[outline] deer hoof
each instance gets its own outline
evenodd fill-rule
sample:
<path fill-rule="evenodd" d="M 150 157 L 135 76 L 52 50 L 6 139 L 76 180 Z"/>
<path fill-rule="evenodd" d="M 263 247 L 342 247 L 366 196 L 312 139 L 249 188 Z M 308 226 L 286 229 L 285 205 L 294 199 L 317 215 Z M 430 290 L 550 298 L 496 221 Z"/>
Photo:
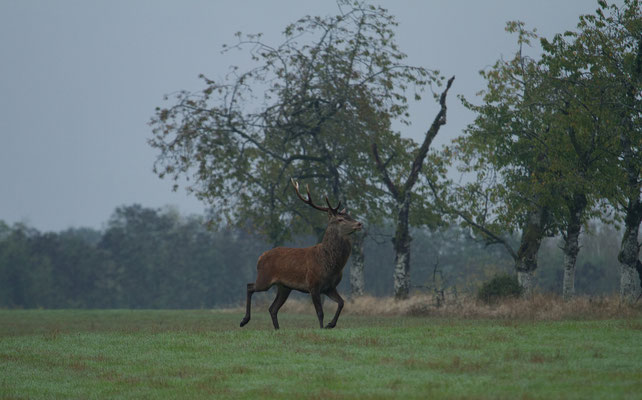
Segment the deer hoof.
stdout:
<path fill-rule="evenodd" d="M 246 325 L 249 321 L 249 318 L 244 318 L 240 323 L 240 327 L 242 327 Z"/>
<path fill-rule="evenodd" d="M 325 328 L 326 329 L 331 329 L 335 327 L 337 325 L 335 324 L 330 323 L 326 325 Z"/>

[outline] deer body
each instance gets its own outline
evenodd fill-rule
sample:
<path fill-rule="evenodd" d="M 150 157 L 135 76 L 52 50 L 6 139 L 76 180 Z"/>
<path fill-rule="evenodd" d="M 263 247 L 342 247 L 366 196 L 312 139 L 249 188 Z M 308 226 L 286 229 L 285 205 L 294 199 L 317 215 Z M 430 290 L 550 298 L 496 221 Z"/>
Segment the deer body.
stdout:
<path fill-rule="evenodd" d="M 320 294 L 325 294 L 338 304 L 337 310 L 333 319 L 325 328 L 331 328 L 335 326 L 344 303 L 336 288 L 341 280 L 343 270 L 351 253 L 351 241 L 349 235 L 362 227 L 361 223 L 351 218 L 345 211 L 337 212 L 339 207 L 333 208 L 328 204 L 329 208 L 313 205 L 308 188 L 308 200 L 303 199 L 298 190 L 298 184 L 292 181 L 298 195 L 303 201 L 320 210 L 328 212 L 329 223 L 321 243 L 307 248 L 294 248 L 278 247 L 265 252 L 259 258 L 257 264 L 257 277 L 255 282 L 247 284 L 247 297 L 246 314 L 240 325 L 241 327 L 249 322 L 251 311 L 251 297 L 254 292 L 265 291 L 274 286 L 278 288 L 276 297 L 269 309 L 275 329 L 279 329 L 277 314 L 292 290 L 300 291 L 311 295 L 321 327 L 323 327 L 323 311 L 320 299 Z"/>

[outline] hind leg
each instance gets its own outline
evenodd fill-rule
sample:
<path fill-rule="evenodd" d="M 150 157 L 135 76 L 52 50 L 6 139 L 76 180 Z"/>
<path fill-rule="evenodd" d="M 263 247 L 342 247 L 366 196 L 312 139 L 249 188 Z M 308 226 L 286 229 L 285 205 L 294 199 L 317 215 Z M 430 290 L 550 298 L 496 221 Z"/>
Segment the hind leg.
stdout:
<path fill-rule="evenodd" d="M 277 315 L 280 308 L 284 304 L 288 297 L 291 291 L 292 290 L 283 286 L 278 286 L 277 296 L 272 304 L 269 309 L 273 324 L 275 329 L 279 329 L 279 325 Z"/>
<path fill-rule="evenodd" d="M 253 283 L 248 283 L 247 286 L 247 291 L 246 310 L 246 314 L 240 324 L 240 327 L 242 327 L 248 323 L 250 319 L 251 309 L 251 299 L 252 295 L 255 291 L 255 284 Z"/>
<path fill-rule="evenodd" d="M 251 313 L 251 298 L 253 293 L 258 292 L 262 292 L 267 290 L 273 285 L 260 270 L 257 277 L 255 283 L 247 283 L 247 295 L 246 310 L 246 314 L 240 324 L 241 328 L 249 322 Z"/>

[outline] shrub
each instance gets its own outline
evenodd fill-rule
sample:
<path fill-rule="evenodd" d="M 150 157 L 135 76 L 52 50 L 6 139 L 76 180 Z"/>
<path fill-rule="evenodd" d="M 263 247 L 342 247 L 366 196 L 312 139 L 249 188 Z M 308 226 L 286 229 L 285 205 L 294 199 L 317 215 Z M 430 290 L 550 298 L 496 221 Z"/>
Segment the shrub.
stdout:
<path fill-rule="evenodd" d="M 488 304 L 493 303 L 498 300 L 511 297 L 513 298 L 517 298 L 521 296 L 523 289 L 519 284 L 516 276 L 507 274 L 501 274 L 494 277 L 482 285 L 478 292 L 478 299 Z"/>

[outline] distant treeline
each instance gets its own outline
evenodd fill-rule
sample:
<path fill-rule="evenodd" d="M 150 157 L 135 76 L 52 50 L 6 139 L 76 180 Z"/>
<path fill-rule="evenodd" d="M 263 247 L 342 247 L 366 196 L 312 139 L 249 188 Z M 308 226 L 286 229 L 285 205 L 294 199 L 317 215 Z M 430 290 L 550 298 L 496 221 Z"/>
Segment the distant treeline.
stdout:
<path fill-rule="evenodd" d="M 43 233 L 22 224 L 8 225 L 0 221 L 0 308 L 214 308 L 240 304 L 244 298 L 246 283 L 253 281 L 257 257 L 272 246 L 249 229 L 229 228 L 208 229 L 202 217 L 194 216 L 186 217 L 171 209 L 152 209 L 135 205 L 117 208 L 103 230 L 83 228 Z M 514 271 L 512 261 L 503 249 L 497 246 L 485 246 L 458 229 L 451 228 L 442 232 L 414 231 L 412 271 L 416 291 L 446 290 L 460 294 L 473 293 L 481 283 L 497 273 Z M 602 295 L 616 292 L 618 285 L 617 253 L 620 236 L 611 226 L 597 225 L 582 240 L 584 248 L 579 258 L 576 287 L 578 294 Z M 393 251 L 390 239 L 391 229 L 369 227 L 365 248 L 367 293 L 378 296 L 392 295 Z M 537 275 L 539 291 L 561 293 L 562 257 L 558 239 L 553 238 L 544 243 Z M 339 290 L 349 297 L 348 264 Z M 302 246 L 314 243 L 315 238 L 307 237 L 294 245 Z"/>

